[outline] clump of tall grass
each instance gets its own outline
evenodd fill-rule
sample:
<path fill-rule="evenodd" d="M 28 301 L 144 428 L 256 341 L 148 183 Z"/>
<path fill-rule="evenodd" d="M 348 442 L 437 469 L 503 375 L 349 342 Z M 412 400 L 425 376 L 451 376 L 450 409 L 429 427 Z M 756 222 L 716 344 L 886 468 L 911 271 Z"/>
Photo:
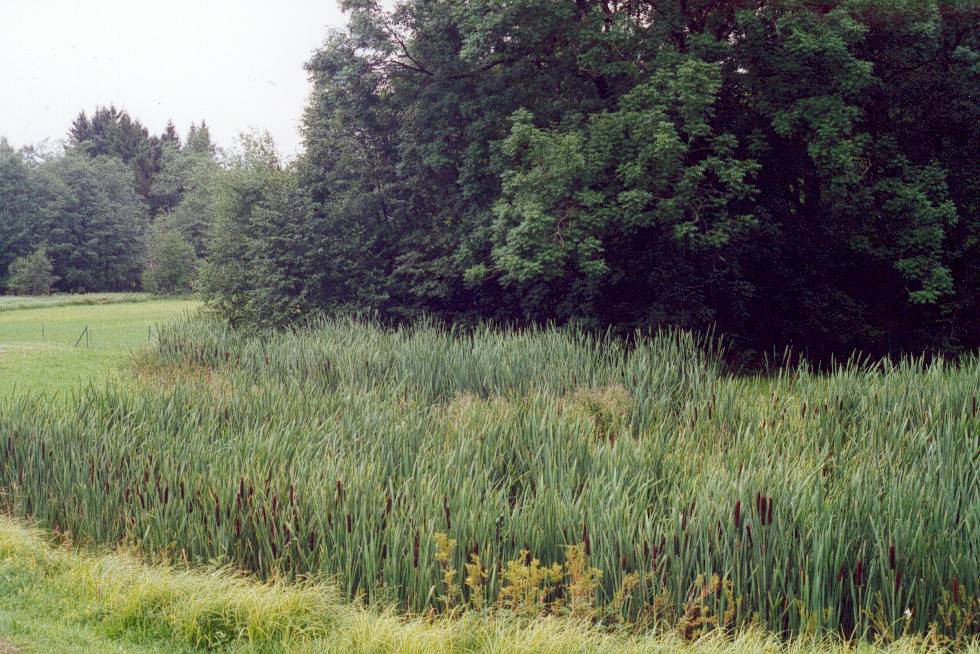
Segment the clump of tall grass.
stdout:
<path fill-rule="evenodd" d="M 535 616 L 555 614 L 578 591 L 575 613 L 607 626 L 624 620 L 653 629 L 675 628 L 691 639 L 706 631 L 762 626 L 777 634 L 844 633 L 893 639 L 909 633 L 939 633 L 958 641 L 980 628 L 980 480 L 976 458 L 978 361 L 882 363 L 876 367 L 845 365 L 825 375 L 798 368 L 763 380 L 725 375 L 710 347 L 687 334 L 666 334 L 629 343 L 556 330 L 447 332 L 425 325 L 391 330 L 347 320 L 323 320 L 303 330 L 274 335 L 246 335 L 203 320 L 161 328 L 159 342 L 140 365 L 170 376 L 171 383 L 80 390 L 69 411 L 42 398 L 11 398 L 0 402 L 0 483 L 5 508 L 86 541 L 129 545 L 152 557 L 200 561 L 221 560 L 268 578 L 312 575 L 335 580 L 342 594 L 418 612 L 468 606 L 477 579 L 484 604 Z M 555 571 L 577 545 L 591 570 L 588 594 Z M 518 579 L 533 577 L 532 601 L 515 601 Z M 437 533 L 456 545 L 438 559 Z"/>

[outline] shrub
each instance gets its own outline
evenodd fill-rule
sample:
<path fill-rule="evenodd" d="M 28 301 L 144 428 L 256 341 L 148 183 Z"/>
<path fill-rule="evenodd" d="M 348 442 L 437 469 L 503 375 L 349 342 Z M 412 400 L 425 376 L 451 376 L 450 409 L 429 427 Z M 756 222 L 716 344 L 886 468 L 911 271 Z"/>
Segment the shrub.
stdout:
<path fill-rule="evenodd" d="M 48 256 L 45 248 L 41 247 L 32 254 L 14 260 L 10 267 L 10 274 L 7 286 L 14 294 L 29 295 L 46 295 L 50 293 L 53 285 L 59 278 L 53 274 L 53 265 L 51 260 Z"/>
<path fill-rule="evenodd" d="M 191 290 L 193 280 L 196 273 L 197 261 L 193 248 L 177 230 L 163 226 L 155 227 L 151 231 L 148 242 L 148 259 L 143 275 L 144 289 L 155 294 L 174 294 Z"/>

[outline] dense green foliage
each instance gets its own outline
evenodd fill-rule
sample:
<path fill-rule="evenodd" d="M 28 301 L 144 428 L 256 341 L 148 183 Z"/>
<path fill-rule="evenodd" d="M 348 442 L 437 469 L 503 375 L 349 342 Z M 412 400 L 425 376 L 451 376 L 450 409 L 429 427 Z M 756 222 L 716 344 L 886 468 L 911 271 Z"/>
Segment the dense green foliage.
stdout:
<path fill-rule="evenodd" d="M 144 290 L 156 294 L 168 294 L 185 293 L 191 290 L 196 270 L 197 262 L 193 248 L 178 230 L 161 225 L 156 225 L 151 230 L 148 240 L 147 262 L 142 277 Z"/>
<path fill-rule="evenodd" d="M 145 206 L 133 189 L 129 172 L 120 160 L 106 157 L 89 158 L 72 153 L 64 156 L 34 160 L 0 142 L 0 228 L 0 277 L 5 277 L 13 259 L 44 247 L 53 264 L 57 290 L 71 292 L 128 290 L 138 284 L 147 218 Z"/>
<path fill-rule="evenodd" d="M 260 326 L 300 318 L 306 306 L 301 298 L 304 258 L 299 254 L 311 241 L 292 218 L 303 208 L 294 175 L 283 169 L 270 136 L 244 136 L 240 152 L 230 167 L 216 176 L 211 198 L 209 255 L 201 270 L 199 285 L 201 292 L 210 298 L 214 308 L 235 323 L 249 321 Z M 330 261 L 327 265 L 333 266 L 342 262 Z"/>
<path fill-rule="evenodd" d="M 980 116 L 980 7 L 964 0 L 729 1 L 701 0 L 449 1 L 401 0 L 389 11 L 374 0 L 347 0 L 348 30 L 333 34 L 307 66 L 315 87 L 305 117 L 306 154 L 294 169 L 298 197 L 265 217 L 248 213 L 259 255 L 238 291 L 256 300 L 228 314 L 238 321 L 289 322 L 297 310 L 355 306 L 395 320 L 430 314 L 447 320 L 570 321 L 591 327 L 644 328 L 667 324 L 702 330 L 716 324 L 746 356 L 790 345 L 817 358 L 858 349 L 877 354 L 927 350 L 955 352 L 980 345 L 980 149 L 975 135 Z M 216 289 L 212 297 L 224 309 L 233 297 Z"/>
<path fill-rule="evenodd" d="M 43 239 L 54 262 L 60 290 L 75 292 L 132 290 L 138 286 L 144 251 L 144 236 L 148 223 L 147 209 L 132 187 L 128 171 L 119 159 L 104 157 L 90 159 L 74 154 L 52 160 L 41 169 L 40 173 L 51 177 L 52 201 L 44 207 L 44 222 L 33 233 L 34 237 Z"/>
<path fill-rule="evenodd" d="M 58 292 L 124 291 L 139 288 L 145 263 L 154 264 L 155 254 L 146 250 L 151 234 L 174 233 L 190 245 L 195 258 L 205 254 L 213 181 L 221 167 L 206 125 L 192 125 L 184 146 L 171 123 L 161 137 L 149 137 L 146 129 L 115 108 L 99 108 L 90 121 L 83 112 L 72 126 L 70 143 L 64 153 L 41 155 L 29 148 L 17 152 L 0 139 L 0 281 L 9 275 L 11 262 L 44 247 L 52 261 Z M 180 287 L 188 286 L 187 279 L 180 279 Z"/>
<path fill-rule="evenodd" d="M 161 143 L 157 137 L 150 137 L 148 130 L 137 120 L 133 120 L 126 112 L 112 106 L 97 108 L 90 120 L 83 111 L 74 121 L 69 132 L 71 146 L 74 150 L 91 157 L 109 157 L 116 158 L 133 167 L 135 178 L 135 187 L 144 198 L 148 197 L 150 181 L 158 166 Z"/>
<path fill-rule="evenodd" d="M 732 378 L 689 337 L 669 334 L 633 344 L 552 330 L 453 334 L 426 327 L 390 331 L 351 322 L 333 321 L 281 336 L 249 336 L 203 321 L 162 329 L 157 346 L 141 364 L 148 385 L 81 390 L 70 405 L 29 397 L 0 400 L 0 427 L 5 435 L 0 480 L 5 508 L 71 534 L 74 540 L 130 544 L 147 552 L 210 561 L 216 557 L 259 573 L 320 574 L 336 580 L 345 593 L 410 607 L 496 604 L 534 615 L 570 606 L 605 622 L 628 616 L 641 624 L 677 625 L 685 632 L 758 623 L 776 631 L 806 632 L 816 628 L 885 635 L 936 629 L 952 638 L 979 629 L 980 480 L 975 462 L 978 361 L 884 364 L 873 369 L 845 366 L 824 377 L 801 369 L 770 379 Z M 603 576 L 578 573 L 578 585 L 563 579 L 573 566 L 542 573 L 531 560 L 562 564 L 574 543 Z M 488 577 L 478 591 L 462 577 L 473 552 Z M 436 558 L 440 531 L 459 542 Z M 527 602 L 513 592 L 521 578 L 531 585 Z"/>
<path fill-rule="evenodd" d="M 42 185 L 45 180 L 39 176 L 34 176 L 24 156 L 14 151 L 4 138 L 0 138 L 0 280 L 5 279 L 9 273 L 9 267 L 15 259 L 29 255 L 38 249 L 42 244 L 36 233 L 42 214 L 41 206 L 48 195 Z"/>
<path fill-rule="evenodd" d="M 43 246 L 32 254 L 14 260 L 9 269 L 9 278 L 7 282 L 7 288 L 13 292 L 22 295 L 45 295 L 50 294 L 52 286 L 57 279 L 53 272 L 53 265 Z"/>
<path fill-rule="evenodd" d="M 203 257 L 207 251 L 207 241 L 210 218 L 212 185 L 220 170 L 216 149 L 211 142 L 208 128 L 203 124 L 199 127 L 193 124 L 183 145 L 178 141 L 165 144 L 162 151 L 159 171 L 153 179 L 151 202 L 157 209 L 158 221 L 178 231 L 192 246 L 197 257 Z"/>
<path fill-rule="evenodd" d="M 160 136 L 151 136 L 147 128 L 124 111 L 111 106 L 97 107 L 90 120 L 84 111 L 74 120 L 69 131 L 69 149 L 91 157 L 109 157 L 118 159 L 131 167 L 134 175 L 134 187 L 138 194 L 148 202 L 153 213 L 157 212 L 166 201 L 174 198 L 160 197 L 153 189 L 154 183 L 164 164 L 164 160 L 168 153 L 180 149 L 180 140 L 174 125 L 171 121 Z M 202 121 L 201 129 L 206 133 L 206 127 Z M 198 127 L 192 126 L 192 136 Z"/>

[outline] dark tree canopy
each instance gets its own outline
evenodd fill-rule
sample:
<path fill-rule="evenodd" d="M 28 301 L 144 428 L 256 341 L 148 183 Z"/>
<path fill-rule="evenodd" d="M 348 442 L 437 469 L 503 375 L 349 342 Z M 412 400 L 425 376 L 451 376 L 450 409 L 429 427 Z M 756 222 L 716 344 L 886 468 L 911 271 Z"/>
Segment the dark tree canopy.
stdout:
<path fill-rule="evenodd" d="M 92 119 L 81 113 L 72 127 L 72 142 L 63 154 L 44 154 L 28 148 L 17 152 L 0 138 L 0 286 L 13 275 L 12 264 L 22 258 L 19 270 L 25 270 L 24 263 L 37 263 L 40 259 L 23 259 L 32 253 L 43 252 L 50 265 L 54 290 L 66 292 L 120 291 L 140 289 L 143 268 L 155 259 L 146 257 L 147 238 L 151 221 L 170 237 L 163 240 L 165 254 L 178 262 L 180 287 L 187 288 L 197 257 L 204 252 L 209 222 L 211 183 L 220 167 L 206 125 L 192 126 L 184 146 L 171 122 L 160 138 L 149 137 L 146 129 L 123 112 L 110 107 L 97 110 Z M 145 161 L 153 161 L 152 177 L 140 177 Z M 9 283 L 6 289 L 16 291 L 27 286 Z"/>
<path fill-rule="evenodd" d="M 0 279 L 6 277 L 9 267 L 15 259 L 28 255 L 40 245 L 38 235 L 34 229 L 34 222 L 40 211 L 39 203 L 40 191 L 23 156 L 10 147 L 6 140 L 0 138 Z"/>
<path fill-rule="evenodd" d="M 57 188 L 45 209 L 41 225 L 49 255 L 54 263 L 54 271 L 60 279 L 56 288 L 68 292 L 119 291 L 139 289 L 143 255 L 143 245 L 148 219 L 145 205 L 133 189 L 127 166 L 118 159 L 103 156 L 92 159 L 74 154 L 54 160 L 38 172 L 47 177 L 51 185 Z"/>
<path fill-rule="evenodd" d="M 144 198 L 149 198 L 153 177 L 159 169 L 159 160 L 161 152 L 161 138 L 150 135 L 148 130 L 137 120 L 132 119 L 126 111 L 111 106 L 97 108 L 90 119 L 82 111 L 76 119 L 69 132 L 70 144 L 72 148 L 91 157 L 103 156 L 117 158 L 133 167 L 137 192 Z M 165 141 L 175 135 L 168 131 L 164 135 Z"/>
<path fill-rule="evenodd" d="M 266 138 L 248 138 L 239 159 L 222 166 L 204 121 L 181 139 L 172 123 L 158 136 L 112 105 L 79 115 L 71 128 L 70 156 L 55 162 L 33 162 L 0 144 L 0 274 L 16 258 L 47 245 L 61 288 L 124 287 L 135 282 L 148 220 L 183 240 L 203 262 L 202 290 L 234 322 L 280 326 L 317 310 L 356 309 L 396 322 L 430 316 L 449 322 L 566 323 L 624 333 L 670 326 L 723 333 L 745 362 L 788 348 L 817 359 L 853 353 L 962 352 L 980 345 L 980 7 L 967 0 L 468 0 L 343 0 L 349 27 L 331 34 L 306 66 L 314 88 L 304 116 L 305 154 L 284 166 Z M 111 236 L 127 250 L 127 256 L 102 258 L 99 244 Z M 119 190 L 118 164 L 129 168 L 136 201 Z"/>
<path fill-rule="evenodd" d="M 150 194 L 150 205 L 155 208 L 156 221 L 176 230 L 193 247 L 196 257 L 203 257 L 207 250 L 208 227 L 210 220 L 210 207 L 212 191 L 212 183 L 220 168 L 216 155 L 216 149 L 212 142 L 207 125 L 202 121 L 201 126 L 191 125 L 184 146 L 177 140 L 163 143 L 158 171 L 154 178 Z"/>
<path fill-rule="evenodd" d="M 292 319 L 297 307 L 371 309 L 394 321 L 429 314 L 448 320 L 558 321 L 626 331 L 669 325 L 722 331 L 746 356 L 791 346 L 814 357 L 863 352 L 955 351 L 980 345 L 978 224 L 980 8 L 966 1 L 642 0 L 400 1 L 390 12 L 372 0 L 348 0 L 349 28 L 333 35 L 307 65 L 314 88 L 304 119 L 306 154 L 294 167 L 298 211 L 269 213 L 278 226 L 253 239 L 264 261 L 290 261 L 252 279 L 250 312 L 238 319 L 280 323 Z M 249 210 L 251 225 L 265 219 Z"/>

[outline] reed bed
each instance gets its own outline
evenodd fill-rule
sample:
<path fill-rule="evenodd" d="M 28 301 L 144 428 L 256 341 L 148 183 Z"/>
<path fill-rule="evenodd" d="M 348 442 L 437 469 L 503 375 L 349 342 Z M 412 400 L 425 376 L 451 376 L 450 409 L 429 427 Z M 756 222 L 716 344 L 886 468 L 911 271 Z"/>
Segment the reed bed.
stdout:
<path fill-rule="evenodd" d="M 800 367 L 764 379 L 726 375 L 711 344 L 685 334 L 663 334 L 630 342 L 556 330 L 449 332 L 425 325 L 392 330 L 345 319 L 324 320 L 290 333 L 251 336 L 199 318 L 162 328 L 156 346 L 137 362 L 146 384 L 82 389 L 69 402 L 24 397 L 0 400 L 0 486 L 4 508 L 86 541 L 131 546 L 151 557 L 199 562 L 218 560 L 265 577 L 327 578 L 347 596 L 412 612 L 572 614 L 606 628 L 671 628 L 688 640 L 719 629 L 762 628 L 780 635 L 833 633 L 890 639 L 927 632 L 957 643 L 980 631 L 979 360 L 845 364 L 824 375 Z"/>

